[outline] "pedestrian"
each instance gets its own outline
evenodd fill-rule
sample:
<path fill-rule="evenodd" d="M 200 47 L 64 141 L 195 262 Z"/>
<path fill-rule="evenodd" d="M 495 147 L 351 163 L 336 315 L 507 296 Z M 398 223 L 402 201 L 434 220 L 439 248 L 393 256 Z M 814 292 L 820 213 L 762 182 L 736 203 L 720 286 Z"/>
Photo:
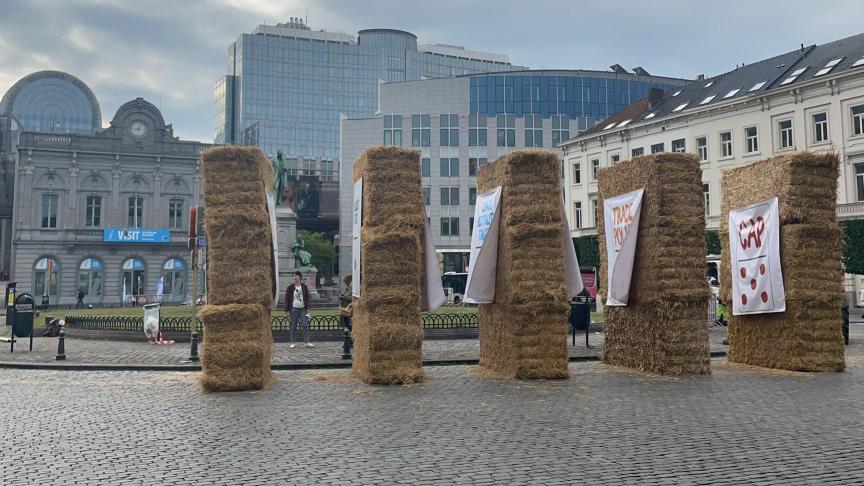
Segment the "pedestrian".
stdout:
<path fill-rule="evenodd" d="M 848 345 L 849 343 L 849 334 L 850 330 L 849 326 L 850 316 L 850 300 L 849 293 L 845 291 L 845 286 L 843 290 L 841 305 L 842 323 L 842 332 L 845 344 Z"/>
<path fill-rule="evenodd" d="M 286 290 L 285 299 L 285 308 L 290 317 L 290 348 L 295 348 L 294 338 L 298 323 L 302 324 L 303 336 L 304 342 L 306 347 L 315 347 L 309 340 L 309 314 L 310 302 L 308 288 L 302 281 L 302 272 L 296 271 L 292 278 L 292 282 Z"/>
<path fill-rule="evenodd" d="M 347 275 L 343 280 L 345 288 L 340 296 L 340 318 L 343 328 L 350 330 L 352 329 L 352 317 L 353 313 L 352 304 L 353 300 L 352 285 L 353 280 L 352 275 Z"/>
<path fill-rule="evenodd" d="M 79 291 L 77 295 L 77 302 L 75 308 L 84 308 L 85 306 L 83 300 L 85 296 L 85 294 L 83 290 L 79 289 Z"/>

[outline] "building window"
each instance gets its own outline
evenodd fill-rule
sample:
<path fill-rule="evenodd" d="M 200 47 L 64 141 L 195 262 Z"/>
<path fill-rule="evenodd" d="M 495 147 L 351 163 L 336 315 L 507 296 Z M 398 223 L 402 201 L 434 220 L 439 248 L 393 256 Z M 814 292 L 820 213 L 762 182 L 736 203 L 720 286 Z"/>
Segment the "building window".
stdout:
<path fill-rule="evenodd" d="M 458 115 L 456 114 L 440 114 L 440 146 L 459 146 Z"/>
<path fill-rule="evenodd" d="M 85 303 L 101 302 L 103 289 L 103 265 L 101 261 L 95 258 L 87 258 L 79 265 L 78 291 L 84 293 L 84 299 Z"/>
<path fill-rule="evenodd" d="M 619 154 L 615 154 L 611 156 L 610 161 L 610 165 L 616 163 L 620 161 L 620 156 Z"/>
<path fill-rule="evenodd" d="M 178 258 L 172 258 L 164 263 L 161 277 L 162 287 L 162 295 L 167 297 L 172 301 L 181 301 L 185 300 L 185 294 L 186 268 L 184 262 Z M 158 283 L 157 285 L 157 295 L 158 293 Z"/>
<path fill-rule="evenodd" d="M 574 221 L 574 227 L 578 229 L 578 228 L 582 228 L 582 205 L 580 201 L 576 201 L 578 202 L 574 202 L 574 211 L 573 215 Z"/>
<path fill-rule="evenodd" d="M 41 228 L 57 228 L 58 200 L 58 194 L 42 194 L 42 211 Z"/>
<path fill-rule="evenodd" d="M 431 159 L 429 158 L 422 158 L 421 161 L 421 176 L 424 177 L 430 177 L 431 175 Z"/>
<path fill-rule="evenodd" d="M 122 265 L 121 295 L 125 298 L 125 301 L 129 301 L 132 296 L 143 295 L 146 289 L 145 270 L 145 265 L 143 261 L 137 258 L 129 258 Z"/>
<path fill-rule="evenodd" d="M 183 226 L 183 199 L 169 199 L 169 228 L 174 229 L 181 229 Z"/>
<path fill-rule="evenodd" d="M 430 122 L 431 116 L 427 114 L 423 115 L 412 115 L 412 129 L 411 136 L 412 134 L 411 145 L 415 147 L 419 146 L 426 147 L 430 147 Z"/>
<path fill-rule="evenodd" d="M 573 164 L 573 184 L 581 184 L 581 163 L 577 163 L 579 162 Z"/>
<path fill-rule="evenodd" d="M 747 153 L 753 153 L 758 152 L 759 148 L 758 143 L 758 130 L 756 126 L 751 127 L 747 127 L 744 129 L 745 135 L 745 144 Z"/>
<path fill-rule="evenodd" d="M 90 227 L 96 227 L 101 226 L 101 204 L 102 200 L 101 196 L 95 196 L 91 195 L 86 197 L 86 203 L 85 226 Z"/>
<path fill-rule="evenodd" d="M 592 211 L 594 228 L 598 226 L 599 211 L 598 213 L 598 200 L 596 199 L 592 199 Z"/>
<path fill-rule="evenodd" d="M 128 198 L 128 227 L 133 228 L 139 228 L 143 227 L 143 198 L 139 196 L 133 196 Z"/>
<path fill-rule="evenodd" d="M 469 236 L 473 236 L 474 222 L 474 217 L 470 217 L 469 220 Z"/>
<path fill-rule="evenodd" d="M 487 118 L 483 115 L 479 113 L 469 114 L 469 146 L 487 146 Z"/>
<path fill-rule="evenodd" d="M 651 154 L 659 153 L 664 151 L 664 143 L 658 143 L 660 144 L 655 144 L 651 145 Z"/>
<path fill-rule="evenodd" d="M 383 144 L 385 145 L 402 146 L 402 115 L 384 115 L 384 139 Z"/>
<path fill-rule="evenodd" d="M 671 151 L 673 152 L 677 152 L 682 153 L 686 151 L 685 143 L 685 139 L 680 139 L 676 140 L 671 141 Z"/>
<path fill-rule="evenodd" d="M 703 136 L 695 138 L 695 143 L 697 151 L 700 161 L 708 161 L 708 150 L 707 137 Z"/>
<path fill-rule="evenodd" d="M 783 120 L 778 123 L 778 126 L 780 134 L 780 148 L 789 148 L 793 147 L 794 143 L 792 127 L 792 120 Z"/>
<path fill-rule="evenodd" d="M 854 165 L 856 177 L 857 193 L 857 201 L 864 202 L 864 163 L 859 163 Z"/>
<path fill-rule="evenodd" d="M 525 124 L 525 147 L 543 147 L 542 131 L 543 121 L 542 116 L 533 114 L 527 114 L 524 116 Z"/>
<path fill-rule="evenodd" d="M 441 220 L 441 236 L 459 236 L 459 217 L 442 217 Z"/>
<path fill-rule="evenodd" d="M 724 158 L 733 157 L 732 133 L 730 131 L 720 132 L 721 157 Z"/>
<path fill-rule="evenodd" d="M 440 158 L 440 177 L 455 177 L 459 176 L 459 158 Z"/>
<path fill-rule="evenodd" d="M 705 214 L 708 215 L 710 214 L 710 187 L 708 183 L 703 183 L 702 187 L 703 189 L 704 202 L 705 210 Z"/>
<path fill-rule="evenodd" d="M 515 147 L 515 115 L 505 115 L 501 114 L 496 116 L 497 128 L 497 146 Z"/>
<path fill-rule="evenodd" d="M 477 167 L 487 164 L 487 158 L 469 158 L 469 176 L 474 177 L 476 176 Z"/>
<path fill-rule="evenodd" d="M 440 205 L 445 206 L 459 206 L 459 187 L 441 187 L 440 190 Z"/>
<path fill-rule="evenodd" d="M 428 206 L 431 205 L 431 188 L 425 187 L 422 190 L 424 205 Z"/>
<path fill-rule="evenodd" d="M 600 164 L 600 160 L 598 159 L 592 159 L 591 162 L 591 166 L 592 180 L 595 181 L 597 180 L 597 174 L 599 170 Z"/>
<path fill-rule="evenodd" d="M 812 116 L 813 120 L 814 136 L 814 143 L 824 142 L 828 140 L 828 124 L 827 113 L 817 113 Z"/>
<path fill-rule="evenodd" d="M 469 205 L 474 206 L 476 203 L 477 192 L 477 188 L 475 187 L 470 187 L 469 190 Z"/>
<path fill-rule="evenodd" d="M 569 133 L 569 118 L 561 115 L 552 116 L 552 143 L 554 147 L 564 142 L 570 138 Z"/>
<path fill-rule="evenodd" d="M 49 304 L 57 304 L 59 281 L 59 262 L 54 258 L 48 257 L 46 258 L 41 258 L 35 263 L 34 271 L 33 292 L 36 297 L 48 295 L 49 299 Z"/>
<path fill-rule="evenodd" d="M 640 148 L 635 148 L 631 150 L 631 157 L 635 157 L 640 156 L 644 154 L 644 148 L 642 147 L 638 147 Z"/>
<path fill-rule="evenodd" d="M 853 135 L 857 136 L 864 134 L 864 105 L 859 105 L 851 108 L 852 120 Z"/>

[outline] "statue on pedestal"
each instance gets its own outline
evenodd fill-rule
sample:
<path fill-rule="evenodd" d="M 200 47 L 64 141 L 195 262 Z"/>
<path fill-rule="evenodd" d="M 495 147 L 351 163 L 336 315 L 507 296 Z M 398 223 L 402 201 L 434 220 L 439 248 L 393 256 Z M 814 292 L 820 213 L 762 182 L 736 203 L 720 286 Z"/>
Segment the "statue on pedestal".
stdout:
<path fill-rule="evenodd" d="M 305 250 L 305 242 L 301 235 L 298 234 L 295 240 L 291 244 L 291 250 L 295 257 L 295 266 L 302 267 L 307 267 L 311 265 L 311 253 Z"/>

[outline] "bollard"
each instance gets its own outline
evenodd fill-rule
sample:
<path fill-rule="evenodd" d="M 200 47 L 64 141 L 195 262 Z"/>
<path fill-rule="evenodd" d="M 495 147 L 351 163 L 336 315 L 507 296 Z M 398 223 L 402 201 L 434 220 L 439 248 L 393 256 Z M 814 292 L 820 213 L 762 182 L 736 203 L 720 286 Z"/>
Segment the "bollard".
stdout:
<path fill-rule="evenodd" d="M 65 330 L 61 330 L 59 333 L 58 342 L 58 347 L 56 357 L 56 361 L 62 361 L 66 359 L 65 346 Z"/>
<path fill-rule="evenodd" d="M 199 362 L 198 347 L 198 342 L 199 336 L 198 332 L 193 332 L 191 340 L 191 347 L 189 359 L 190 362 Z"/>
<path fill-rule="evenodd" d="M 351 349 L 352 345 L 351 331 L 348 327 L 344 327 L 344 334 L 343 349 L 342 360 L 348 360 L 352 359 Z"/>

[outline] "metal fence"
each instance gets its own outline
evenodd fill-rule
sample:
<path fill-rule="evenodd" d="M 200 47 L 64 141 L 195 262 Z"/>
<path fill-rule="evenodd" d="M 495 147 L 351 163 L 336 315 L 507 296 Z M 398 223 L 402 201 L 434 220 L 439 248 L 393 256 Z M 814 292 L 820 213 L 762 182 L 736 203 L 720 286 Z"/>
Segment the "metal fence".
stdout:
<path fill-rule="evenodd" d="M 68 315 L 65 319 L 67 328 L 74 329 L 102 331 L 143 331 L 143 317 L 123 316 L 84 316 Z M 458 314 L 422 314 L 421 321 L 425 329 L 478 328 L 478 318 L 476 313 L 460 313 Z M 311 331 L 342 331 L 342 326 L 339 315 L 312 315 L 309 321 Z M 164 332 L 190 332 L 192 317 L 160 317 L 160 330 Z M 271 322 L 273 331 L 290 331 L 290 316 L 274 316 Z M 196 318 L 198 332 L 202 332 L 202 322 Z"/>

